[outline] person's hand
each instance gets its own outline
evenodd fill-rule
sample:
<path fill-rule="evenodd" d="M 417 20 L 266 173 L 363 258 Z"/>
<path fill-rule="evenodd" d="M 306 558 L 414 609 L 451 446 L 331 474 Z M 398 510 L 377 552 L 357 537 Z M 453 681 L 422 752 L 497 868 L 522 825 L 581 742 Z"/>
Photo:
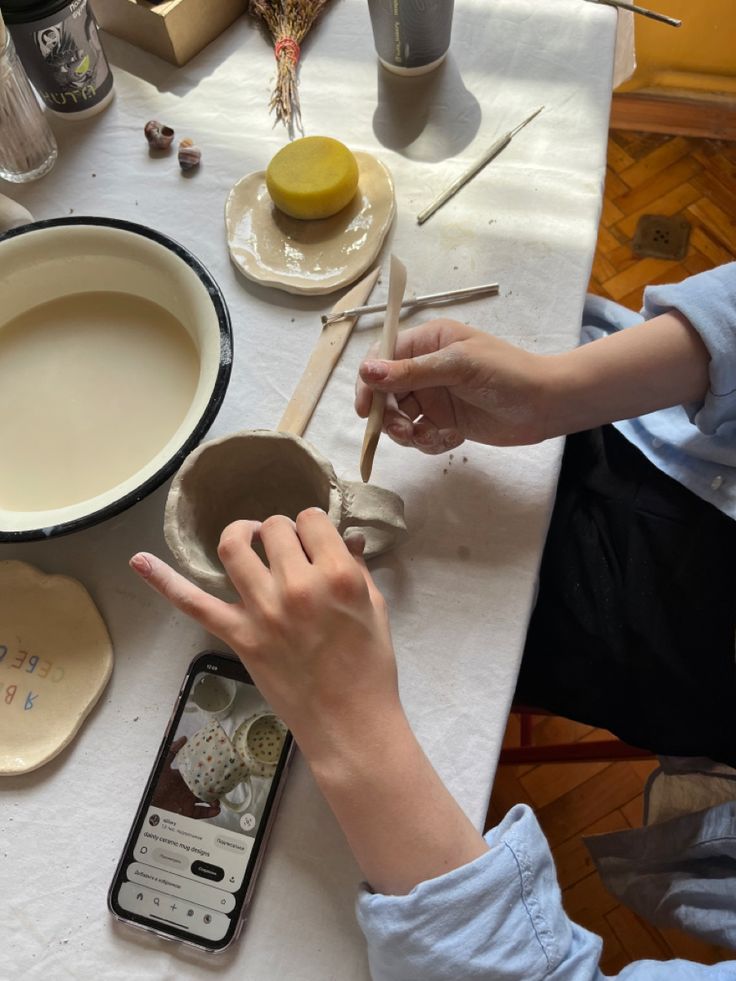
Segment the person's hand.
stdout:
<path fill-rule="evenodd" d="M 229 525 L 221 534 L 218 555 L 240 599 L 230 604 L 205 593 L 151 554 L 139 553 L 131 559 L 131 567 L 174 605 L 228 644 L 242 659 L 259 691 L 290 729 L 311 764 L 326 760 L 340 740 L 371 740 L 371 730 L 400 708 L 395 661 L 385 605 L 362 560 L 353 555 L 323 511 L 313 508 L 302 512 L 295 522 L 283 516 L 270 517 L 262 524 L 241 520 Z M 269 564 L 265 566 L 252 547 L 256 535 L 260 539 Z"/>
<path fill-rule="evenodd" d="M 443 785 L 415 738 L 399 701 L 396 668 L 385 605 L 361 559 L 351 552 L 323 511 L 314 508 L 301 512 L 295 521 L 279 515 L 260 523 L 242 520 L 229 525 L 221 535 L 218 554 L 240 599 L 232 605 L 206 594 L 152 555 L 140 552 L 131 559 L 131 566 L 168 600 L 227 643 L 240 655 L 257 687 L 273 709 L 291 729 L 365 876 L 378 891 L 405 894 L 420 882 L 441 875 L 486 853 L 488 846 Z M 251 546 L 259 537 L 270 565 L 265 566 Z M 350 547 L 357 552 L 358 535 Z"/>
<path fill-rule="evenodd" d="M 182 736 L 171 744 L 151 802 L 153 806 L 195 819 L 203 819 L 215 817 L 221 812 L 219 803 L 212 804 L 202 801 L 194 795 L 185 782 L 178 769 L 173 769 L 173 762 L 178 752 L 186 744 L 186 737 Z"/>
<path fill-rule="evenodd" d="M 547 359 L 455 321 L 443 319 L 431 321 L 399 333 L 394 361 L 365 360 L 360 367 L 355 404 L 358 415 L 364 418 L 369 414 L 373 390 L 389 393 L 382 427 L 395 442 L 435 455 L 457 447 L 466 439 L 493 445 L 522 445 L 538 442 L 548 437 L 545 385 L 549 363 Z"/>
<path fill-rule="evenodd" d="M 537 355 L 452 320 L 435 320 L 399 333 L 394 361 L 365 360 L 360 368 L 356 392 L 356 410 L 363 418 L 369 414 L 373 390 L 389 393 L 382 426 L 395 442 L 435 454 L 457 447 L 466 439 L 494 445 L 525 445 L 670 407 L 702 402 L 708 390 L 710 354 L 698 331 L 680 311 L 670 310 L 647 321 L 558 354 Z"/>

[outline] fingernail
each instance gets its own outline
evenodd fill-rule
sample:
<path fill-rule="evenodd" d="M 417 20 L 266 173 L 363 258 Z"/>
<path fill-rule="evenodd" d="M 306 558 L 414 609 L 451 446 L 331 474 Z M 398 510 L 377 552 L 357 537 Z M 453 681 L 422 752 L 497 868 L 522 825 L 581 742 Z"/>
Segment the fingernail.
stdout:
<path fill-rule="evenodd" d="M 398 423 L 394 423 L 389 426 L 387 432 L 388 430 L 389 435 L 393 436 L 397 438 L 401 438 L 405 436 L 405 428 L 402 424 Z"/>
<path fill-rule="evenodd" d="M 352 532 L 344 537 L 345 544 L 349 552 L 356 557 L 361 557 L 364 551 L 366 542 L 365 537 L 362 533 L 356 532 Z"/>
<path fill-rule="evenodd" d="M 363 375 L 373 380 L 379 381 L 385 379 L 388 375 L 389 371 L 388 366 L 385 362 L 379 361 L 365 361 L 363 364 Z"/>
<path fill-rule="evenodd" d="M 148 558 L 142 553 L 136 553 L 129 561 L 130 567 L 144 578 L 149 578 L 152 572 L 152 567 Z"/>
<path fill-rule="evenodd" d="M 421 431 L 415 435 L 415 441 L 423 445 L 432 445 L 436 440 L 436 433 L 433 431 Z"/>

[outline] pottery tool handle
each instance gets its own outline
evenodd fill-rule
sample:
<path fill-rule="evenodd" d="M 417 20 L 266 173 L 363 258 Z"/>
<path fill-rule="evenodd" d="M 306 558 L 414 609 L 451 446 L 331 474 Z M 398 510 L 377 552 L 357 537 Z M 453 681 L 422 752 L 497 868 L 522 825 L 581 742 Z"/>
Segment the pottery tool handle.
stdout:
<path fill-rule="evenodd" d="M 537 110 L 515 127 L 493 143 L 478 161 L 461 175 L 425 209 L 417 215 L 417 223 L 421 225 L 430 217 L 480 171 L 506 148 L 516 134 L 536 117 L 545 106 L 540 106 Z"/>
<path fill-rule="evenodd" d="M 589 0 L 589 2 L 593 2 L 611 6 L 635 13 L 656 21 L 675 27 L 680 27 L 682 23 L 681 19 L 674 18 L 623 0 Z"/>
<path fill-rule="evenodd" d="M 303 373 L 278 425 L 277 430 L 300 436 L 304 433 L 328 380 L 344 349 L 357 318 L 356 316 L 330 323 L 324 327 Z M 354 306 L 363 304 L 368 297 L 379 276 L 380 267 L 371 272 L 337 302 L 331 314 L 337 314 Z"/>
<path fill-rule="evenodd" d="M 397 340 L 400 312 L 406 285 L 406 268 L 396 256 L 391 255 L 387 309 L 380 341 L 378 357 L 382 359 L 393 359 Z M 375 452 L 382 428 L 386 399 L 386 393 L 374 392 L 361 452 L 360 469 L 362 479 L 366 484 L 370 478 Z"/>

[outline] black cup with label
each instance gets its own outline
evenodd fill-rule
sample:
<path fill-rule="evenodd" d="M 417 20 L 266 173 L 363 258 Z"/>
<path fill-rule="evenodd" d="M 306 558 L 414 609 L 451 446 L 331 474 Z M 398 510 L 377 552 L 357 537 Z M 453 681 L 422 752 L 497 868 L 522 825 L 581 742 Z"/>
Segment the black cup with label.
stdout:
<path fill-rule="evenodd" d="M 104 108 L 113 97 L 113 78 L 98 35 L 95 19 L 87 0 L 0 0 L 0 10 L 11 34 L 20 60 L 30 80 L 48 109 L 59 115 L 78 118 L 94 114 Z"/>
<path fill-rule="evenodd" d="M 376 50 L 380 61 L 385 68 L 400 75 L 416 75 L 428 72 L 440 65 L 445 57 L 450 44 L 453 9 L 453 0 L 368 0 L 370 14 Z"/>

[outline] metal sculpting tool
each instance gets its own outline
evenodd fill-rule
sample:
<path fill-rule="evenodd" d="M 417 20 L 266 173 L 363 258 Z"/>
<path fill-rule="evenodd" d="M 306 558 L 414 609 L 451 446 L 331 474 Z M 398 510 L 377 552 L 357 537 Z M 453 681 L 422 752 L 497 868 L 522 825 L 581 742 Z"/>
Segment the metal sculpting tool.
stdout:
<path fill-rule="evenodd" d="M 541 106 L 522 122 L 493 143 L 480 159 L 476 161 L 473 165 L 442 193 L 425 209 L 417 215 L 417 221 L 420 226 L 483 168 L 507 147 L 513 137 L 541 112 L 545 106 Z"/>
<path fill-rule="evenodd" d="M 586 1 L 620 8 L 669 25 L 675 27 L 680 27 L 682 23 L 681 19 L 674 18 L 622 0 L 588 0 Z"/>
<path fill-rule="evenodd" d="M 463 299 L 486 293 L 497 295 L 499 291 L 499 283 L 489 283 L 482 285 L 462 288 L 431 294 L 408 298 L 401 303 L 401 310 L 412 306 L 453 299 Z M 385 302 L 347 309 L 336 313 L 321 315 L 322 326 L 327 326 L 342 319 L 373 313 L 384 312 L 387 306 Z"/>

